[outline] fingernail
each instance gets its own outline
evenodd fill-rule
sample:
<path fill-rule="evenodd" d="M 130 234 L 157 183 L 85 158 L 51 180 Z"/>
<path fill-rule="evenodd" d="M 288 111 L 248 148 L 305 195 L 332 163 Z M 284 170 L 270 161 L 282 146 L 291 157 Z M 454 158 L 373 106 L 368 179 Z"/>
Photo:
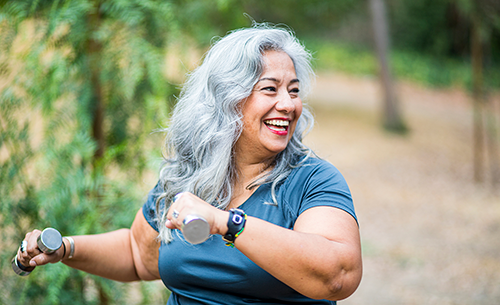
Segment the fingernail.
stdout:
<path fill-rule="evenodd" d="M 33 260 L 32 259 L 29 263 L 30 266 L 35 267 L 37 266 L 36 262 Z"/>

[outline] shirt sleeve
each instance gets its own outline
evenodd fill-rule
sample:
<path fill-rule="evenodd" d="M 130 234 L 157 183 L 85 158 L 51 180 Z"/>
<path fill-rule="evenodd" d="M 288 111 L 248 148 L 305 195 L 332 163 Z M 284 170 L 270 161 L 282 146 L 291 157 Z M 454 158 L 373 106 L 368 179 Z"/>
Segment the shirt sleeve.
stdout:
<path fill-rule="evenodd" d="M 158 197 L 163 193 L 163 189 L 159 181 L 154 188 L 148 193 L 147 199 L 143 206 L 143 214 L 146 220 L 151 226 L 151 227 L 157 231 L 159 231 L 158 226 L 158 220 L 159 218 L 157 214 L 156 207 L 156 202 Z M 160 209 L 163 209 L 164 205 L 164 198 L 160 202 Z"/>
<path fill-rule="evenodd" d="M 298 213 L 299 215 L 306 210 L 313 207 L 322 206 L 329 206 L 341 209 L 348 213 L 357 221 L 351 193 L 347 184 L 344 178 L 337 168 L 324 160 L 308 169 L 309 173 L 303 182 L 302 189 L 302 197 Z"/>

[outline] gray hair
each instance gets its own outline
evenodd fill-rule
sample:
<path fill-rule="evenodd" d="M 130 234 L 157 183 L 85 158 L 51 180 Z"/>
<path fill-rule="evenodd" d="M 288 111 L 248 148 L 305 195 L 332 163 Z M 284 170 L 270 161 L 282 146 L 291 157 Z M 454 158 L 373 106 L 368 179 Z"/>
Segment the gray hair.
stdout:
<path fill-rule="evenodd" d="M 172 240 L 171 230 L 165 227 L 166 215 L 172 198 L 179 192 L 191 192 L 207 202 L 223 210 L 229 205 L 237 172 L 233 154 L 233 148 L 242 131 L 242 120 L 241 105 L 250 95 L 264 68 L 264 52 L 271 50 L 286 52 L 293 61 L 297 77 L 300 81 L 300 97 L 304 98 L 310 88 L 314 75 L 310 64 L 311 56 L 290 30 L 262 24 L 254 24 L 251 28 L 239 29 L 216 41 L 206 55 L 202 64 L 189 75 L 171 117 L 170 126 L 166 129 L 165 162 L 160 172 L 160 180 L 165 192 L 158 197 L 156 205 L 160 236 L 163 241 L 168 242 Z M 287 148 L 276 156 L 273 169 L 268 175 L 253 182 L 246 188 L 251 188 L 272 181 L 273 204 L 277 204 L 275 193 L 276 186 L 285 179 L 294 168 L 312 154 L 311 150 L 303 145 L 302 136 L 313 126 L 313 118 L 311 113 L 305 106 Z M 163 199 L 166 205 L 160 204 Z"/>

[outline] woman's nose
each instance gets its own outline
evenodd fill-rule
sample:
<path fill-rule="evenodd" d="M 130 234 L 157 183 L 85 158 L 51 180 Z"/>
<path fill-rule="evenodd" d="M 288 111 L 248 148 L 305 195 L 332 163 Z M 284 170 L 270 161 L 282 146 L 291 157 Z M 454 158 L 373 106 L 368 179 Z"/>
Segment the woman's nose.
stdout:
<path fill-rule="evenodd" d="M 284 92 L 284 93 L 278 95 L 278 100 L 275 106 L 276 110 L 287 113 L 292 112 L 295 110 L 295 104 L 288 92 Z"/>

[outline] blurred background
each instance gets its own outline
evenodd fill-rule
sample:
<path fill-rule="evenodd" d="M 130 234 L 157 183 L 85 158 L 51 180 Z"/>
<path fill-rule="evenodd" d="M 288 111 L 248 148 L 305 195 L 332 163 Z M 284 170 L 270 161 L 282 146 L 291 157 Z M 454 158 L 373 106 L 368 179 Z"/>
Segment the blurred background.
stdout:
<path fill-rule="evenodd" d="M 160 282 L 123 284 L 106 280 L 56 264 L 37 269 L 27 278 L 13 274 L 10 263 L 25 233 L 35 228 L 56 227 L 64 235 L 99 233 L 129 226 L 150 189 L 155 185 L 162 156 L 163 133 L 157 131 L 165 127 L 186 74 L 197 66 L 215 36 L 222 36 L 232 29 L 248 26 L 254 21 L 288 25 L 313 54 L 317 81 L 307 101 L 317 118 L 315 129 L 306 137 L 306 144 L 341 170 L 350 185 L 360 223 L 364 262 L 364 278 L 354 295 L 338 304 L 499 304 L 500 295 L 500 1 L 494 0 L 349 0 L 338 1 L 212 0 L 109 0 L 39 1 L 18 0 L 0 2 L 0 304 L 165 304 L 169 293 Z"/>

